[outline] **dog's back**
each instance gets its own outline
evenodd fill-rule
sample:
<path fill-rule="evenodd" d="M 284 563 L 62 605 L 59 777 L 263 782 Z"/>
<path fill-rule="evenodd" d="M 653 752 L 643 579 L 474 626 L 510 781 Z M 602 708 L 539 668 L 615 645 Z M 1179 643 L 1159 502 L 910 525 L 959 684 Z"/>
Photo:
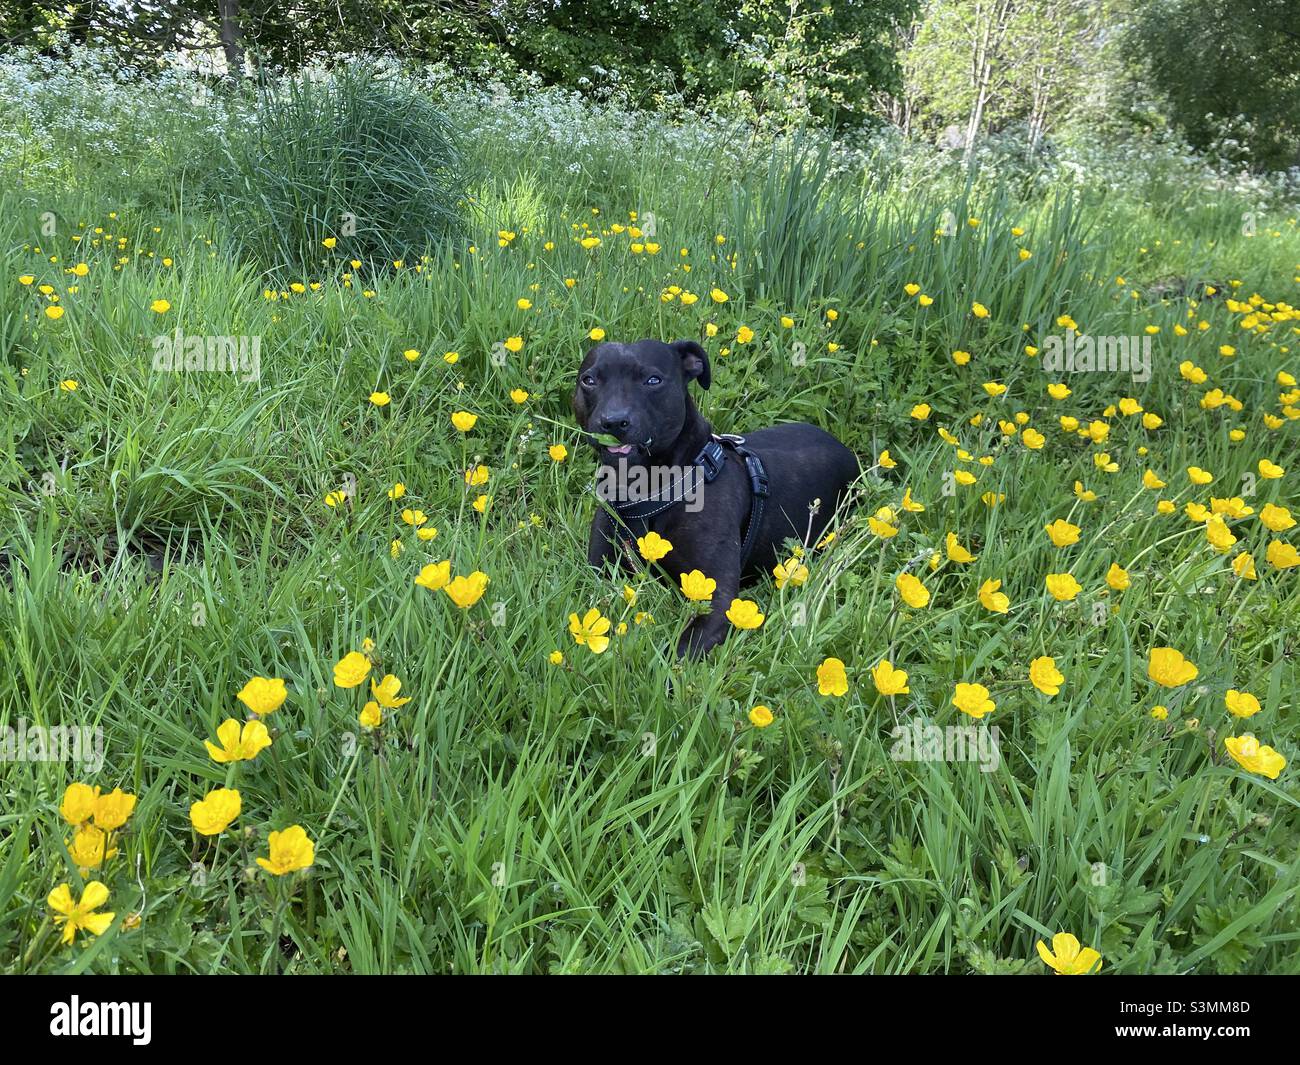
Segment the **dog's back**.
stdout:
<path fill-rule="evenodd" d="M 807 423 L 786 423 L 745 433 L 746 445 L 760 457 L 766 469 L 771 493 L 766 506 L 760 540 L 746 569 L 748 573 L 770 570 L 780 559 L 783 541 L 790 537 L 807 545 L 819 542 L 850 486 L 860 474 L 860 464 L 853 452 L 828 432 Z M 821 501 L 814 514 L 810 510 L 813 500 Z"/>

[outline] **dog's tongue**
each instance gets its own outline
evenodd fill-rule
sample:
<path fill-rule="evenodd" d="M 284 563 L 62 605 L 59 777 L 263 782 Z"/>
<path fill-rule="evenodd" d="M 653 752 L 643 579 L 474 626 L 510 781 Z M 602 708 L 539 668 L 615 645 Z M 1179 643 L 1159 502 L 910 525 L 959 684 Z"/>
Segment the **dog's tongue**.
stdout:
<path fill-rule="evenodd" d="M 621 446 L 608 448 L 611 454 L 627 455 L 631 453 L 632 449 L 632 445 L 619 445 Z"/>

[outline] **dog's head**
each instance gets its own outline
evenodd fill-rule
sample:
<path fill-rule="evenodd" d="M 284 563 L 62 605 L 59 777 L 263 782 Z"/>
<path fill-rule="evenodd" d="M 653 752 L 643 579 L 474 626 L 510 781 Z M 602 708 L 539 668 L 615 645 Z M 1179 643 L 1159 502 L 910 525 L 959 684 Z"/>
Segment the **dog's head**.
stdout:
<path fill-rule="evenodd" d="M 618 439 L 619 445 L 602 447 L 602 454 L 647 457 L 653 452 L 663 452 L 678 438 L 685 424 L 689 403 L 687 384 L 694 379 L 706 390 L 712 383 L 707 353 L 696 341 L 682 340 L 670 343 L 646 339 L 629 344 L 603 342 L 589 349 L 579 369 L 572 405 L 579 424 L 590 434 L 602 434 Z"/>

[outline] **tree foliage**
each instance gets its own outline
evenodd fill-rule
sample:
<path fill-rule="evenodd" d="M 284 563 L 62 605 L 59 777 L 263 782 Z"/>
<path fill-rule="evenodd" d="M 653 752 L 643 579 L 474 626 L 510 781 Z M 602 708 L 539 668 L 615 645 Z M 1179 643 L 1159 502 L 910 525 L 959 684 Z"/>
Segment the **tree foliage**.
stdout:
<path fill-rule="evenodd" d="M 1135 7 L 1125 43 L 1133 62 L 1146 66 L 1151 84 L 1164 96 L 1169 116 L 1197 149 L 1248 154 L 1256 165 L 1281 166 L 1300 164 L 1300 12 L 1294 0 L 1241 0 L 1228 8 L 1210 0 L 1149 0 Z"/>

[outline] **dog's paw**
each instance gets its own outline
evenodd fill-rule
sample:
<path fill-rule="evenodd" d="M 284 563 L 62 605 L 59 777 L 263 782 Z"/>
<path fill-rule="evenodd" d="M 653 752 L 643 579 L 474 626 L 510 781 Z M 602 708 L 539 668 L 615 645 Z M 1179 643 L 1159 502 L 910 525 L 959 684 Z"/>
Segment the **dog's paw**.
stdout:
<path fill-rule="evenodd" d="M 704 657 L 725 638 L 726 630 L 713 625 L 710 618 L 699 618 L 689 624 L 680 637 L 677 646 L 677 657 L 698 660 Z"/>

